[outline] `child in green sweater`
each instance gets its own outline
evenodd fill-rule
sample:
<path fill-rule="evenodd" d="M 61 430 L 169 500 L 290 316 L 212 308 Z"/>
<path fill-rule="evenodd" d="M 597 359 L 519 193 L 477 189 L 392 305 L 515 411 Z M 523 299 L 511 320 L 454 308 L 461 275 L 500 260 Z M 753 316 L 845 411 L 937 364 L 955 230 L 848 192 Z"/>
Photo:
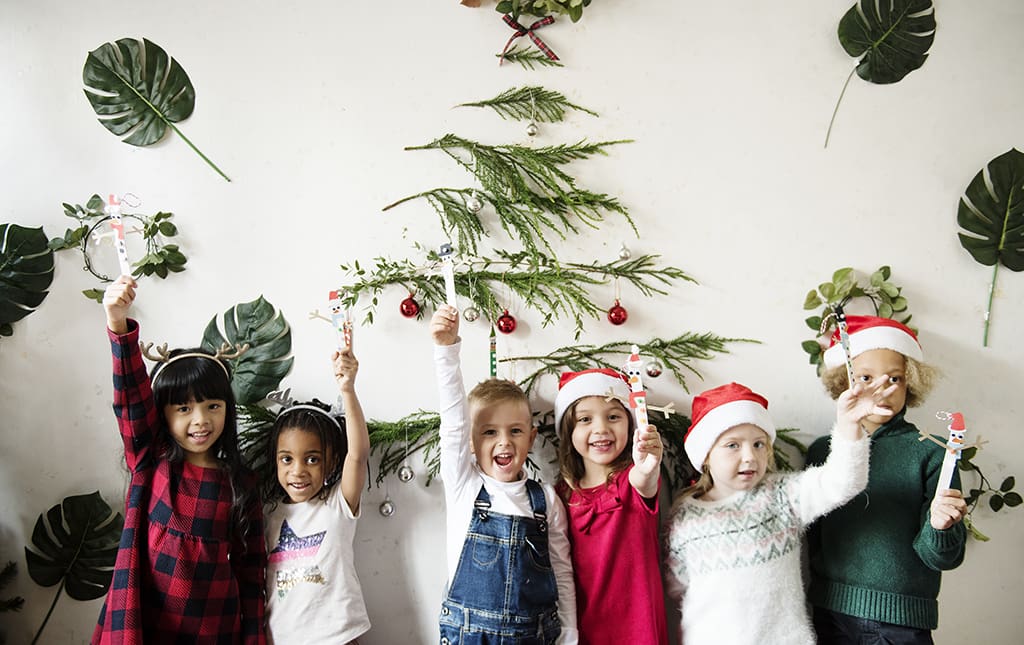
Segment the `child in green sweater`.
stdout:
<path fill-rule="evenodd" d="M 920 442 L 917 428 L 905 419 L 906 408 L 920 405 L 931 389 L 936 371 L 924 363 L 921 348 L 913 331 L 894 320 L 867 316 L 848 316 L 850 350 L 855 380 L 867 382 L 883 374 L 899 387 L 882 403 L 893 411 L 890 419 L 869 416 L 861 423 L 871 437 L 868 489 L 844 506 L 817 521 L 808 534 L 811 570 L 808 598 L 814 608 L 814 625 L 820 644 L 869 643 L 933 643 L 930 631 L 937 627 L 941 571 L 955 568 L 963 561 L 966 532 L 962 522 L 966 509 L 956 472 L 950 489 L 936 490 L 944 452 L 931 442 Z M 849 387 L 845 359 L 837 333 L 824 357 L 827 368 L 821 378 L 833 399 Z M 808 466 L 824 463 L 829 451 L 828 436 L 815 440 L 808 452 Z"/>

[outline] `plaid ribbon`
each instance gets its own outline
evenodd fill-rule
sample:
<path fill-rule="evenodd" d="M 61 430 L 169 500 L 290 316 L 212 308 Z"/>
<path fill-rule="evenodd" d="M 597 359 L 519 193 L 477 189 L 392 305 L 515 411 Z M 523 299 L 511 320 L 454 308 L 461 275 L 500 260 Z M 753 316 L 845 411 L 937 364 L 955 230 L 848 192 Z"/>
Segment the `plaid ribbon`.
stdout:
<path fill-rule="evenodd" d="M 509 14 L 505 14 L 503 17 L 504 22 L 516 31 L 509 39 L 505 47 L 499 60 L 499 65 L 504 61 L 506 53 L 512 44 L 514 40 L 527 34 L 537 47 L 551 60 L 559 60 L 558 56 L 534 33 L 534 30 L 551 24 L 555 21 L 553 16 L 547 16 L 533 23 L 527 28 L 521 24 Z"/>

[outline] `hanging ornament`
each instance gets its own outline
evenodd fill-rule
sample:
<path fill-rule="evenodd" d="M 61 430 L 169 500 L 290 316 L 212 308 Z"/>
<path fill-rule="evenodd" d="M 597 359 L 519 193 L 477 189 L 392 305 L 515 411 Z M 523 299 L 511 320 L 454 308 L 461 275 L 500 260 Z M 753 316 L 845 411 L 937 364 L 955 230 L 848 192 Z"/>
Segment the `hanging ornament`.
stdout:
<path fill-rule="evenodd" d="M 537 135 L 539 131 L 539 128 L 536 123 L 530 122 L 526 128 L 526 133 L 529 137 L 533 137 Z"/>
<path fill-rule="evenodd" d="M 414 294 L 410 293 L 410 295 L 400 303 L 400 312 L 404 317 L 411 318 L 416 317 L 420 311 L 420 305 L 414 298 Z"/>
<path fill-rule="evenodd" d="M 475 214 L 480 212 L 483 207 L 483 203 L 474 192 L 466 201 L 466 207 L 470 212 Z"/>
<path fill-rule="evenodd" d="M 626 309 L 620 305 L 620 301 L 616 299 L 612 307 L 608 310 L 607 315 L 608 321 L 614 325 L 622 325 L 628 320 L 628 313 Z"/>
<path fill-rule="evenodd" d="M 463 312 L 463 316 L 466 321 L 470 322 L 474 322 L 478 319 L 480 315 L 479 310 L 471 306 L 466 308 Z"/>
<path fill-rule="evenodd" d="M 618 253 L 619 259 L 625 261 L 631 259 L 631 252 L 629 248 L 623 243 L 620 248 Z"/>
<path fill-rule="evenodd" d="M 396 509 L 394 504 L 388 496 L 379 506 L 379 512 L 381 516 L 386 517 L 390 517 L 394 515 Z"/>
<path fill-rule="evenodd" d="M 509 313 L 508 309 L 505 309 L 502 315 L 497 320 L 496 324 L 498 331 L 507 334 L 514 332 L 517 326 L 517 322 L 514 316 Z"/>
<path fill-rule="evenodd" d="M 413 469 L 407 465 L 403 465 L 398 471 L 398 477 L 401 482 L 407 483 L 413 480 L 415 476 Z"/>
<path fill-rule="evenodd" d="M 656 378 L 662 374 L 663 370 L 663 366 L 659 361 L 655 360 L 651 360 L 646 364 L 645 369 L 646 374 L 652 378 Z"/>

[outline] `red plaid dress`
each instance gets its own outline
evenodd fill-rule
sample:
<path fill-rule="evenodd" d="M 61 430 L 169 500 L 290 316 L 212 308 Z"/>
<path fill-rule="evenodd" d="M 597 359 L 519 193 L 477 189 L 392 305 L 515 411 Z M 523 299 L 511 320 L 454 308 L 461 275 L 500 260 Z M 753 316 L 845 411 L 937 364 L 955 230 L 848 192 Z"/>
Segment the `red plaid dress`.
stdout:
<path fill-rule="evenodd" d="M 173 464 L 162 458 L 157 436 L 158 418 L 148 376 L 138 347 L 138 324 L 129 320 L 129 331 L 121 336 L 108 331 L 113 355 L 114 409 L 124 443 L 126 461 L 131 478 L 126 497 L 125 522 L 109 592 L 91 643 L 144 645 L 179 643 L 264 645 L 264 581 L 266 556 L 261 505 L 254 502 L 246 541 L 230 539 L 231 484 L 224 470 L 198 467 L 183 461 Z"/>

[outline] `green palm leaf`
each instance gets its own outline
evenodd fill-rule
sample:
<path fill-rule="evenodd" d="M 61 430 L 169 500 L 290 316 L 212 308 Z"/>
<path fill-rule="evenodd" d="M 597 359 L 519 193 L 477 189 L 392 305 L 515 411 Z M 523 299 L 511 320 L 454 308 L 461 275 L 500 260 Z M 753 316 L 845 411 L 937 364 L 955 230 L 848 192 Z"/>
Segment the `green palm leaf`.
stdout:
<path fill-rule="evenodd" d="M 160 47 L 147 39 L 122 38 L 114 43 L 106 43 L 88 54 L 83 70 L 84 92 L 104 127 L 130 145 L 147 146 L 160 141 L 165 135 L 168 128 L 173 130 L 220 175 L 230 182 L 228 177 L 194 145 L 174 124 L 187 118 L 192 114 L 195 103 L 195 91 L 184 69 Z"/>
<path fill-rule="evenodd" d="M 48 294 L 47 290 L 52 282 L 54 269 L 53 251 L 49 248 L 46 236 L 41 228 L 27 228 L 14 224 L 0 224 L 0 336 L 10 336 L 13 332 L 12 323 L 25 317 L 37 308 Z"/>
<path fill-rule="evenodd" d="M 993 275 L 989 287 L 988 309 L 986 313 L 983 345 L 987 346 L 990 315 L 998 268 L 1000 264 L 1015 272 L 1024 271 L 1024 154 L 1014 148 L 992 160 L 974 176 L 960 201 L 957 216 L 958 225 L 965 231 L 958 234 L 961 244 L 977 262 L 987 266 L 993 266 Z"/>
<path fill-rule="evenodd" d="M 274 391 L 290 370 L 294 359 L 286 356 L 291 352 L 290 327 L 280 312 L 276 312 L 274 307 L 261 296 L 254 301 L 238 304 L 223 313 L 223 333 L 218 329 L 216 316 L 207 324 L 201 346 L 212 351 L 224 344 L 235 345 L 249 344 L 251 348 L 238 358 L 230 360 L 233 371 L 232 385 L 238 405 L 247 405 L 263 400 L 269 392 Z"/>
<path fill-rule="evenodd" d="M 69 496 L 38 517 L 33 531 L 31 547 L 24 547 L 30 577 L 38 584 L 45 587 L 60 585 L 48 612 L 33 641 L 37 641 L 50 616 L 62 590 L 66 589 L 68 595 L 75 600 L 92 600 L 105 595 L 111 583 L 112 572 L 123 527 L 123 518 L 120 513 L 115 513 L 97 491 L 90 494 Z"/>

